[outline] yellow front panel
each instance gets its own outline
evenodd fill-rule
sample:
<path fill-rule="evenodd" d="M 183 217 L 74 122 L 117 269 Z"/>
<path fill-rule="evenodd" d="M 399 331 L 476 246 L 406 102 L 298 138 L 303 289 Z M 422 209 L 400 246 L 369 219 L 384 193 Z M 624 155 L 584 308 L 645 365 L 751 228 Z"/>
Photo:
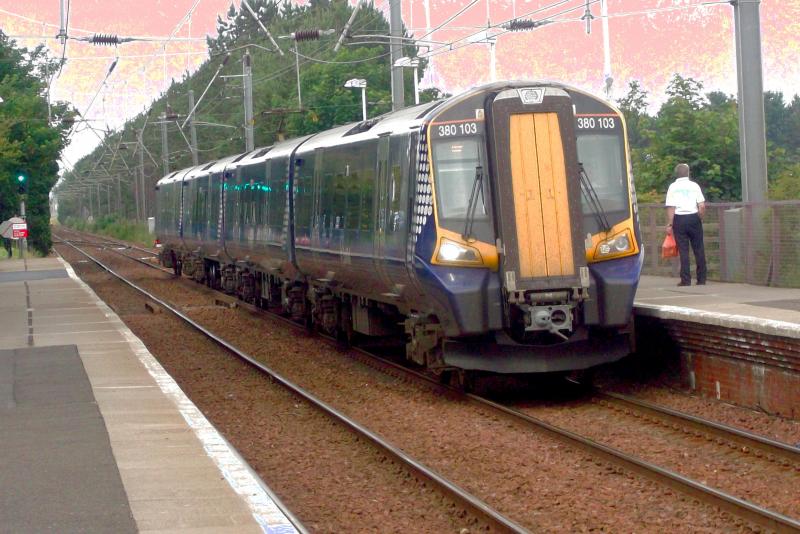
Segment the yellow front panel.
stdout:
<path fill-rule="evenodd" d="M 575 275 L 574 269 L 565 163 L 558 119 L 556 113 L 537 113 L 533 114 L 518 114 L 510 116 L 510 149 L 513 193 L 516 216 L 517 236 L 521 278 Z"/>
<path fill-rule="evenodd" d="M 539 176 L 537 146 L 535 135 L 533 114 L 512 115 L 510 125 L 510 151 L 512 171 L 512 184 L 516 217 L 518 251 L 521 277 L 526 278 L 532 277 L 536 273 L 546 272 L 545 257 L 533 251 L 545 249 L 544 229 L 541 224 L 541 202 L 538 184 Z"/>

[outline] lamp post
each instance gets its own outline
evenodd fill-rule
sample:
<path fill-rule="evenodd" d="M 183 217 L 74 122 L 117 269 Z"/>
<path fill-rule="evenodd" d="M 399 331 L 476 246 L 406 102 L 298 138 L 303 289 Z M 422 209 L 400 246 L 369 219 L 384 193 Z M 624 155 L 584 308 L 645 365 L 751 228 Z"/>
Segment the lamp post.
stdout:
<path fill-rule="evenodd" d="M 367 119 L 366 94 L 367 81 L 364 79 L 357 79 L 353 78 L 344 83 L 344 87 L 349 88 L 360 88 L 362 96 L 362 116 L 364 121 L 368 120 Z"/>
<path fill-rule="evenodd" d="M 414 96 L 415 94 L 415 104 L 419 104 L 418 76 L 419 58 L 402 57 L 397 60 L 393 65 L 397 67 L 402 67 L 413 68 Z"/>

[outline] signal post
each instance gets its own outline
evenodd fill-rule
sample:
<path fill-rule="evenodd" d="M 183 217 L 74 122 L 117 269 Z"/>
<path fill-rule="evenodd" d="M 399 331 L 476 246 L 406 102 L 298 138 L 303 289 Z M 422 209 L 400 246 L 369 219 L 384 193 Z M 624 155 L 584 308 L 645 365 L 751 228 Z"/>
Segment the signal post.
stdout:
<path fill-rule="evenodd" d="M 21 172 L 17 177 L 18 191 L 21 196 L 20 199 L 20 217 L 26 222 L 25 199 L 27 192 L 27 176 Z M 20 247 L 23 260 L 26 259 L 27 251 L 27 237 L 28 233 L 27 226 L 25 223 L 25 228 L 15 229 L 15 232 L 21 231 L 21 243 Z"/>

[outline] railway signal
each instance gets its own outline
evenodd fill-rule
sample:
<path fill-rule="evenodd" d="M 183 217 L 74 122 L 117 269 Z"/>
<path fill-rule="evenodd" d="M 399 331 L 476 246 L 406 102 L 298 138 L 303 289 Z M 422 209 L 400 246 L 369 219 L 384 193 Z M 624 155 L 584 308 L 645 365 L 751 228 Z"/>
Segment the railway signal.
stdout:
<path fill-rule="evenodd" d="M 19 173 L 16 178 L 18 187 L 18 194 L 27 194 L 27 176 L 23 173 Z"/>

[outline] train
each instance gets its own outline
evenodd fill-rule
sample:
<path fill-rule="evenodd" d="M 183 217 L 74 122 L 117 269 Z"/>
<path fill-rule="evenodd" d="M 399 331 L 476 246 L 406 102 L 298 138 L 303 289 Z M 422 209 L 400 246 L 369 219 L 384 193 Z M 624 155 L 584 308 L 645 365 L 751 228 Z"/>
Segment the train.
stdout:
<path fill-rule="evenodd" d="M 475 87 L 463 93 L 180 170 L 163 177 L 156 185 L 156 227 L 163 266 L 261 307 L 278 310 L 310 328 L 352 344 L 358 339 L 393 340 L 404 346 L 406 359 L 439 375 L 558 373 L 578 372 L 622 358 L 634 350 L 633 302 L 641 271 L 643 254 L 625 123 L 621 111 L 602 99 L 563 83 L 548 81 L 503 81 Z"/>

